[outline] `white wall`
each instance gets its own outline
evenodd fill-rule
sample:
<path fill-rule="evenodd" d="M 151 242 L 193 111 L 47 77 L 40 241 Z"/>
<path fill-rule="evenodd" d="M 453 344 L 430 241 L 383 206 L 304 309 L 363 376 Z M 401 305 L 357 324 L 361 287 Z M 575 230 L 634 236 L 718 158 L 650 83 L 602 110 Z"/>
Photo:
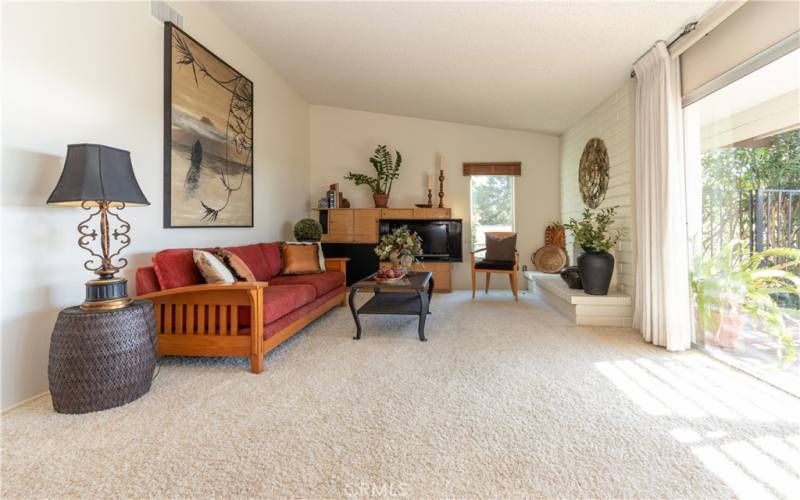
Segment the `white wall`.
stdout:
<path fill-rule="evenodd" d="M 635 85 L 631 80 L 561 136 L 561 218 L 566 221 L 570 217 L 579 217 L 585 206 L 580 195 L 578 179 L 579 161 L 586 143 L 591 138 L 598 137 L 604 141 L 608 150 L 610 165 L 610 176 L 608 190 L 604 201 L 599 207 L 619 206 L 617 227 L 625 227 L 628 231 L 628 237 L 613 252 L 616 258 L 615 274 L 612 283 L 628 294 L 633 295 L 635 262 L 633 226 L 633 211 L 634 121 Z M 568 250 L 572 249 L 572 237 L 568 234 Z M 574 259 L 574 252 L 570 251 L 570 258 Z"/>
<path fill-rule="evenodd" d="M 404 159 L 400 177 L 394 184 L 389 207 L 409 207 L 426 201 L 426 175 L 435 173 L 437 152 L 445 157 L 445 206 L 451 208 L 453 217 L 464 219 L 464 263 L 453 265 L 453 284 L 454 288 L 470 288 L 468 254 L 470 209 L 469 204 L 469 178 L 462 175 L 462 163 L 477 161 L 522 161 L 522 176 L 515 180 L 515 205 L 518 246 L 523 264 L 530 264 L 530 255 L 543 244 L 545 226 L 559 216 L 559 140 L 556 136 L 435 121 L 321 106 L 311 106 L 311 161 L 310 198 L 316 203 L 331 183 L 338 182 L 342 191 L 354 208 L 374 207 L 369 188 L 365 186 L 356 187 L 352 182 L 342 179 L 349 172 L 375 173 L 368 161 L 378 143 L 400 151 Z M 495 284 L 504 288 L 509 287 L 503 280 L 495 279 Z M 435 193 L 434 205 L 439 203 Z"/>
<path fill-rule="evenodd" d="M 94 142 L 130 150 L 136 175 L 152 206 L 124 211 L 131 224 L 133 243 L 125 253 L 132 261 L 123 274 L 132 281 L 135 268 L 148 264 L 151 253 L 166 247 L 220 245 L 274 240 L 289 237 L 292 222 L 307 214 L 309 177 L 308 164 L 308 106 L 296 93 L 205 6 L 194 3 L 175 3 L 185 20 L 185 30 L 254 82 L 255 102 L 255 156 L 254 161 L 255 227 L 251 229 L 162 229 L 163 59 L 163 26 L 149 15 L 150 3 L 2 3 L 2 230 L 2 352 L 2 409 L 47 390 L 48 343 L 58 311 L 83 300 L 83 282 L 93 276 L 81 268 L 87 254 L 76 246 L 76 227 L 83 214 L 81 209 L 48 207 L 44 203 L 60 174 L 67 143 Z"/>

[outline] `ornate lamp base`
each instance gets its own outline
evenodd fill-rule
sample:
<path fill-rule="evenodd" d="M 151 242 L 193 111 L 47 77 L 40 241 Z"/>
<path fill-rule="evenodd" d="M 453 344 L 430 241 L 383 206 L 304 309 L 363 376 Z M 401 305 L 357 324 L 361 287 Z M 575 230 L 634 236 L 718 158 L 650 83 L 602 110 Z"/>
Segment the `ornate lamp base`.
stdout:
<path fill-rule="evenodd" d="M 126 307 L 134 301 L 127 294 L 127 280 L 122 278 L 102 278 L 100 279 L 90 280 L 85 283 L 86 289 L 86 297 L 85 302 L 81 304 L 80 309 L 86 311 L 102 311 L 118 309 Z"/>

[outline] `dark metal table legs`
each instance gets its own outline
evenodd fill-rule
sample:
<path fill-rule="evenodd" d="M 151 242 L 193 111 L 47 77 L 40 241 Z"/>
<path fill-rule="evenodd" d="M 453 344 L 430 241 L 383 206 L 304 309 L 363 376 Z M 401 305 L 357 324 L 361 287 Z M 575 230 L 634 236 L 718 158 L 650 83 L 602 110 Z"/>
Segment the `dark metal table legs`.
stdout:
<path fill-rule="evenodd" d="M 420 302 L 420 309 L 418 329 L 418 333 L 420 341 L 427 341 L 427 340 L 424 334 L 424 330 L 427 314 L 429 314 L 429 307 L 434 287 L 434 282 L 431 276 L 428 286 L 428 291 L 420 290 L 418 294 Z"/>
<path fill-rule="evenodd" d="M 361 338 L 362 329 L 357 310 L 354 301 L 355 296 L 358 290 L 357 288 L 351 288 L 349 296 L 349 306 L 355 322 L 357 329 L 356 335 L 353 339 L 357 340 Z"/>

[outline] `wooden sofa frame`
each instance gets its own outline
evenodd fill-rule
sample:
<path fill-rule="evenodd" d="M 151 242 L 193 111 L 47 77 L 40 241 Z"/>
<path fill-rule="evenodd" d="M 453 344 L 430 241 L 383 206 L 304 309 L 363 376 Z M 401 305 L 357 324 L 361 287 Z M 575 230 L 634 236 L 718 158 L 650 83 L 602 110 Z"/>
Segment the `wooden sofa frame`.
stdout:
<path fill-rule="evenodd" d="M 337 306 L 345 306 L 345 291 L 329 300 L 285 327 L 265 340 L 263 334 L 263 317 L 264 289 L 269 286 L 268 282 L 240 283 L 215 285 L 209 284 L 196 285 L 154 292 L 136 298 L 150 300 L 154 305 L 157 336 L 157 354 L 162 355 L 250 357 L 250 372 L 257 374 L 263 371 L 264 355 L 323 314 Z M 326 270 L 343 272 L 346 285 L 346 264 L 349 258 L 325 258 Z M 260 328 L 241 328 L 238 323 L 238 308 L 244 306 L 251 307 L 250 325 L 262 325 Z"/>

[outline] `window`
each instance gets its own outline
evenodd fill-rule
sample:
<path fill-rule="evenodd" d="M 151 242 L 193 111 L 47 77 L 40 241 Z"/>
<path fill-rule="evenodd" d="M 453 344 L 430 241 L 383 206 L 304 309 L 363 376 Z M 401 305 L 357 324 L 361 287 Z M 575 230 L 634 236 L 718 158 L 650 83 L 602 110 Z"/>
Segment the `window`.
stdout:
<path fill-rule="evenodd" d="M 514 175 L 470 175 L 471 228 L 472 250 L 483 247 L 485 243 L 485 233 L 498 231 L 505 232 L 510 232 L 514 230 Z"/>
<path fill-rule="evenodd" d="M 694 342 L 709 353 L 800 396 L 800 294 L 795 280 L 800 272 L 796 252 L 800 245 L 800 75 L 800 50 L 795 50 L 686 107 L 684 111 L 688 223 L 692 262 L 692 285 L 695 314 Z"/>

